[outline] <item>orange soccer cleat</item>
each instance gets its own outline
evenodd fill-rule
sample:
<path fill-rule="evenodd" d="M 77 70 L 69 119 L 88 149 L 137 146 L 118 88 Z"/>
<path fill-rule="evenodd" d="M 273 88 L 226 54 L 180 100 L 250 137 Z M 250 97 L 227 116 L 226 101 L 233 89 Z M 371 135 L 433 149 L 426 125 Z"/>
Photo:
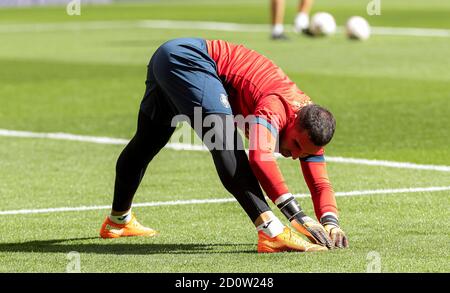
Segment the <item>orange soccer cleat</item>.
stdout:
<path fill-rule="evenodd" d="M 157 235 L 158 233 L 157 231 L 147 227 L 145 227 L 139 223 L 134 215 L 132 215 L 131 221 L 126 224 L 117 224 L 111 221 L 109 217 L 106 218 L 102 225 L 100 232 L 100 238 L 114 238 L 134 236 L 145 236 L 149 237 Z"/>
<path fill-rule="evenodd" d="M 293 232 L 290 228 L 286 227 L 282 233 L 275 237 L 271 238 L 263 232 L 261 231 L 258 232 L 258 242 L 257 249 L 258 253 L 269 253 L 291 251 L 305 252 L 318 251 L 322 251 L 327 250 L 327 248 L 319 245 L 313 244 L 305 240 L 298 235 Z"/>

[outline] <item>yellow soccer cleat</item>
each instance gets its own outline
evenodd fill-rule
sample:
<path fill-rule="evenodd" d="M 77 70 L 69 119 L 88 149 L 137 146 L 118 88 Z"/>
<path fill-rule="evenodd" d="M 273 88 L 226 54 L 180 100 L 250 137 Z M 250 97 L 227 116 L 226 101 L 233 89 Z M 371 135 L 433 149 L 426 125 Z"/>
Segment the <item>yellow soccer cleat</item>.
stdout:
<path fill-rule="evenodd" d="M 314 244 L 307 241 L 302 238 L 296 234 L 287 227 L 285 227 L 283 232 L 276 237 L 270 238 L 268 235 L 261 231 L 258 232 L 258 242 L 257 249 L 258 253 L 266 253 L 285 252 L 290 251 L 305 252 L 320 251 L 324 251 L 328 250 L 326 247 Z"/>
<path fill-rule="evenodd" d="M 100 237 L 105 239 L 108 238 L 114 238 L 136 236 L 146 236 L 148 237 L 155 236 L 159 233 L 155 230 L 147 227 L 145 227 L 139 223 L 133 214 L 131 220 L 126 224 L 118 224 L 111 221 L 109 217 L 106 218 L 102 225 L 100 232 Z"/>

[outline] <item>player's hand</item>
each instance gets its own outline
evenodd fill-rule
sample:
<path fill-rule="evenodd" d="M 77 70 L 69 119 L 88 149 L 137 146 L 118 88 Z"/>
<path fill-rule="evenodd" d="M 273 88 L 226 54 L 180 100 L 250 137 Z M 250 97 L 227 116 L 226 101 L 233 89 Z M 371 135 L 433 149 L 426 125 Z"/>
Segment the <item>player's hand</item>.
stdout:
<path fill-rule="evenodd" d="M 311 218 L 307 216 L 298 219 L 294 219 L 291 223 L 296 230 L 306 236 L 312 243 L 319 244 L 325 246 L 330 249 L 333 248 L 333 242 L 328 233 L 322 225 Z"/>
<path fill-rule="evenodd" d="M 343 230 L 340 228 L 339 223 L 337 218 L 331 215 L 328 215 L 321 218 L 321 222 L 331 239 L 334 246 L 338 248 L 346 248 L 349 246 L 348 241 L 348 239 Z"/>

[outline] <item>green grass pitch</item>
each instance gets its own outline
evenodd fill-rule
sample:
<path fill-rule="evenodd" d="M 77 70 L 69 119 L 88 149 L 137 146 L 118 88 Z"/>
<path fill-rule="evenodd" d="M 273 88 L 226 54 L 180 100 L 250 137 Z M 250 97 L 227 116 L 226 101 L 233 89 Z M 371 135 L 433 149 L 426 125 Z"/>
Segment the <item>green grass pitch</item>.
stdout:
<path fill-rule="evenodd" d="M 289 33 L 290 42 L 271 42 L 267 32 L 233 32 L 190 29 L 157 29 L 120 26 L 121 22 L 154 19 L 248 23 L 265 23 L 268 18 L 268 1 L 198 1 L 158 1 L 136 4 L 122 3 L 105 6 L 82 6 L 82 16 L 66 16 L 64 7 L 0 9 L 0 129 L 21 130 L 37 132 L 62 132 L 84 135 L 130 138 L 134 131 L 139 103 L 143 93 L 147 62 L 156 48 L 166 40 L 178 37 L 201 37 L 242 43 L 274 60 L 314 101 L 331 109 L 338 123 L 335 139 L 327 148 L 326 155 L 450 166 L 450 70 L 450 37 L 385 36 L 375 35 L 366 42 L 349 41 L 341 33 L 329 38 L 313 39 Z M 450 263 L 450 191 L 442 191 L 338 197 L 342 225 L 349 237 L 351 248 L 320 253 L 288 253 L 261 255 L 256 253 L 256 232 L 237 202 L 145 207 L 136 207 L 134 211 L 141 222 L 160 231 L 159 237 L 104 240 L 98 238 L 98 230 L 109 210 L 10 215 L 0 215 L 0 272 L 65 272 L 70 251 L 80 252 L 81 272 L 365 272 L 373 251 L 381 256 L 381 272 L 450 272 Z M 5 137 L 0 137 L 0 211 L 105 205 L 111 204 L 115 162 L 123 146 L 59 140 Z M 208 153 L 164 149 L 151 164 L 136 196 L 136 203 L 196 199 L 232 198 L 221 186 Z M 442 1 L 411 1 L 406 7 L 401 0 L 382 1 L 382 15 L 369 17 L 365 13 L 367 1 L 325 1 L 317 1 L 314 11 L 326 10 L 332 13 L 341 26 L 350 15 L 363 15 L 373 26 L 450 29 L 449 4 Z M 328 168 L 336 192 L 423 187 L 450 186 L 449 172 L 348 164 L 330 162 Z M 300 174 L 298 162 L 280 159 L 280 166 L 293 193 L 307 193 L 307 188 Z M 67 23 L 98 21 L 116 24 L 110 28 L 95 29 L 85 25 L 76 30 L 57 28 Z M 296 1 L 288 1 L 286 23 L 293 19 Z M 309 214 L 313 214 L 310 198 L 301 198 L 300 202 Z M 29 28 L 36 23 L 54 28 L 38 31 Z M 6 28 L 21 28 L 14 32 Z"/>

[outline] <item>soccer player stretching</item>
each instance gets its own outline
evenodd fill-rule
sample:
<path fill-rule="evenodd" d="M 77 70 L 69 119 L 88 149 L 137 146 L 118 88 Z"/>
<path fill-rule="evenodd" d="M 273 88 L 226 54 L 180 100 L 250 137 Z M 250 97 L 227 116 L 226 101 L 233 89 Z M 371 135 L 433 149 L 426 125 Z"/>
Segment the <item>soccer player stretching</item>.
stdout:
<path fill-rule="evenodd" d="M 171 119 L 183 115 L 209 149 L 219 176 L 224 186 L 237 200 L 255 225 L 258 232 L 258 252 L 302 251 L 316 251 L 334 247 L 348 247 L 347 238 L 339 226 L 337 208 L 334 193 L 327 175 L 323 148 L 332 138 L 335 128 L 335 119 L 329 111 L 315 104 L 269 59 L 245 47 L 218 40 L 185 38 L 168 41 L 156 50 L 149 63 L 145 94 L 140 108 L 136 133 L 117 160 L 114 196 L 111 213 L 104 221 L 99 235 L 104 238 L 115 238 L 125 236 L 152 236 L 158 234 L 155 230 L 142 226 L 131 212 L 132 200 L 149 163 L 169 140 L 175 129 Z M 320 223 L 307 216 L 288 189 L 274 157 L 275 151 L 300 162 L 301 169 L 312 196 L 316 216 Z M 272 212 L 265 199 L 262 189 L 287 218 L 296 230 L 309 238 L 313 243 L 304 240 L 285 226 Z M 244 129 L 250 143 L 249 157 L 245 152 L 242 140 L 236 129 L 235 114 L 251 120 Z M 202 123 L 194 123 L 200 114 Z"/>

